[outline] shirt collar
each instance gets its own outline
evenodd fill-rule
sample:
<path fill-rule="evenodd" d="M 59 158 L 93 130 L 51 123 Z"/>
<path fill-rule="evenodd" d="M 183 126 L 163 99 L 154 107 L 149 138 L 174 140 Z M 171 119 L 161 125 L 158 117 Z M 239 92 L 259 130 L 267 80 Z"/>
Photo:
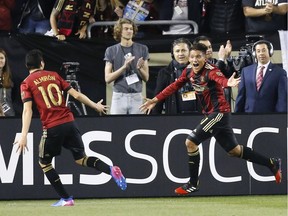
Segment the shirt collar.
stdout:
<path fill-rule="evenodd" d="M 263 66 L 266 68 L 264 69 L 267 69 L 269 64 L 270 64 L 270 60 L 269 62 L 263 65 L 259 63 L 257 67 L 258 69 Z"/>

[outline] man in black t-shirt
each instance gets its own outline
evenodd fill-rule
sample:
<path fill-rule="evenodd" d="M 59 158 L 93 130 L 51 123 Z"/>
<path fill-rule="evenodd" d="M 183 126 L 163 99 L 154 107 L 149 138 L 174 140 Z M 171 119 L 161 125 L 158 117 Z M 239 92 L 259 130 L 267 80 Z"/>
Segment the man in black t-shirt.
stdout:
<path fill-rule="evenodd" d="M 256 0 L 242 0 L 243 11 L 245 16 L 245 26 L 246 32 L 252 33 L 263 32 L 274 32 L 278 30 L 287 30 L 287 0 L 277 0 L 279 1 L 271 0 L 270 4 L 268 1 Z"/>

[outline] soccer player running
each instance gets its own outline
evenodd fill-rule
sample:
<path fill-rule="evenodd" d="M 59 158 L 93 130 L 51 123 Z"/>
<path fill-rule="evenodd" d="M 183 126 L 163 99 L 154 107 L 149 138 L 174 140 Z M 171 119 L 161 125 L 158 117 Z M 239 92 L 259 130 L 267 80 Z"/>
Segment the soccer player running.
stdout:
<path fill-rule="evenodd" d="M 35 103 L 39 112 L 43 128 L 43 134 L 39 146 L 39 163 L 45 175 L 55 190 L 62 199 L 55 203 L 51 206 L 73 206 L 74 202 L 73 197 L 69 195 L 63 186 L 57 172 L 51 164 L 53 157 L 60 155 L 62 146 L 70 150 L 76 163 L 81 166 L 90 167 L 105 173 L 111 175 L 119 187 L 124 191 L 127 186 L 126 181 L 119 167 L 115 166 L 110 166 L 99 159 L 100 158 L 86 156 L 84 149 L 84 145 L 78 128 L 74 120 L 74 117 L 70 109 L 65 106 L 65 101 L 62 92 L 66 92 L 79 101 L 97 111 L 101 114 L 105 114 L 108 110 L 108 106 L 102 104 L 103 99 L 96 103 L 92 101 L 85 95 L 77 91 L 57 73 L 56 72 L 44 70 L 44 65 L 43 55 L 40 50 L 32 50 L 26 54 L 26 65 L 30 74 L 21 84 L 21 97 L 23 102 L 22 125 L 21 138 L 13 143 L 18 145 L 17 152 L 24 153 L 28 151 L 27 144 L 27 136 L 30 126 L 32 115 L 32 102 Z"/>
<path fill-rule="evenodd" d="M 232 128 L 230 125 L 230 116 L 231 116 L 229 103 L 225 99 L 223 88 L 228 86 L 233 87 L 238 85 L 240 81 L 240 78 L 235 78 L 236 73 L 234 73 L 228 80 L 219 69 L 213 65 L 207 63 L 205 55 L 206 56 L 207 47 L 199 43 L 195 43 L 190 50 L 189 64 L 183 71 L 180 77 L 152 99 L 146 99 L 145 103 L 141 105 L 140 110 L 145 113 L 149 114 L 159 100 L 163 100 L 183 86 L 187 82 L 191 82 L 195 90 L 198 101 L 202 107 L 202 111 L 205 117 L 188 136 L 185 142 L 187 149 L 189 160 L 189 169 L 190 177 L 189 182 L 175 189 L 175 193 L 179 195 L 186 195 L 199 190 L 199 179 L 198 175 L 200 158 L 198 145 L 209 138 L 214 136 L 217 142 L 224 148 L 228 155 L 241 158 L 248 161 L 268 167 L 272 172 L 276 179 L 276 183 L 280 183 L 282 178 L 281 169 L 281 158 L 268 158 L 263 156 L 249 148 L 238 143 Z"/>

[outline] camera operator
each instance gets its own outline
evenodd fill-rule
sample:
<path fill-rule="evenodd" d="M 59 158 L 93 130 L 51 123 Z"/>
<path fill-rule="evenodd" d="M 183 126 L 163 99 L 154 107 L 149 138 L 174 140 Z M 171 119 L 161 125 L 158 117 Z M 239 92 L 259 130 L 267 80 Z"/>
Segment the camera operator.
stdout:
<path fill-rule="evenodd" d="M 263 40 L 259 40 L 253 44 L 252 49 L 252 53 L 255 58 L 255 63 L 249 66 L 243 68 L 241 72 L 241 81 L 238 88 L 238 93 L 236 101 L 235 112 L 245 112 L 249 113 L 252 112 L 260 113 L 283 112 L 287 112 L 287 78 L 286 71 L 280 67 L 272 63 L 271 62 L 271 57 L 273 54 L 273 45 L 269 41 Z"/>
<path fill-rule="evenodd" d="M 205 36 L 200 36 L 196 38 L 195 38 L 193 42 L 193 44 L 198 43 L 204 44 L 207 48 L 206 56 L 208 63 L 216 65 L 224 75 L 227 78 L 231 77 L 234 71 L 233 62 L 231 57 L 230 59 L 230 55 L 232 51 L 232 45 L 229 39 L 228 41 L 227 41 L 225 46 L 221 45 L 218 52 L 218 59 L 213 58 L 213 51 L 210 38 L 209 38 Z M 228 87 L 224 88 L 225 97 L 228 103 L 231 105 L 231 87 Z"/>

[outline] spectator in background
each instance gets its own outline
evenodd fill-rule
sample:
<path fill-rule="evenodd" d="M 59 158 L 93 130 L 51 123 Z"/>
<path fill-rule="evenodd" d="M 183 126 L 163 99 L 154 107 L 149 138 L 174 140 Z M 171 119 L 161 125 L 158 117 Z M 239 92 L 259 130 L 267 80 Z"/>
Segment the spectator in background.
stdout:
<path fill-rule="evenodd" d="M 127 2 L 123 11 L 123 18 L 129 19 L 135 22 L 136 21 L 142 21 L 153 20 L 157 19 L 158 15 L 154 4 L 154 0 L 131 0 Z M 159 33 L 156 28 L 152 28 L 148 26 L 144 25 L 139 25 L 138 27 L 138 31 L 136 37 L 141 38 L 149 34 L 150 34 L 154 35 Z"/>
<path fill-rule="evenodd" d="M 199 1 L 179 0 L 166 0 L 164 1 L 159 1 L 158 3 L 158 7 L 159 19 L 162 20 L 191 20 L 196 22 L 198 26 L 199 27 L 201 23 L 202 15 L 203 2 Z M 188 34 L 192 34 L 193 30 L 190 25 L 186 25 L 178 24 L 176 25 L 165 25 L 161 26 L 163 35 Z"/>
<path fill-rule="evenodd" d="M 243 68 L 241 74 L 241 81 L 239 85 L 237 98 L 236 101 L 235 112 L 253 112 L 259 113 L 282 112 L 287 112 L 287 74 L 285 70 L 278 66 L 271 63 L 271 57 L 273 54 L 273 46 L 270 42 L 263 40 L 259 40 L 252 46 L 253 53 L 256 59 L 256 63 L 252 65 Z"/>
<path fill-rule="evenodd" d="M 19 32 L 24 34 L 31 33 L 36 33 L 44 35 L 45 33 L 51 29 L 49 19 L 55 0 L 28 0 L 23 3 L 22 13 L 17 27 Z"/>
<path fill-rule="evenodd" d="M 226 45 L 221 45 L 218 52 L 218 59 L 214 58 L 213 57 L 213 51 L 211 43 L 211 39 L 205 36 L 198 36 L 198 37 L 194 39 L 193 44 L 197 43 L 201 43 L 207 46 L 207 52 L 206 54 L 207 62 L 211 64 L 215 65 L 219 68 L 226 78 L 230 78 L 234 71 L 234 70 L 232 58 L 230 58 L 230 57 L 232 50 L 232 45 L 230 41 L 231 40 L 227 40 Z M 225 87 L 224 89 L 225 97 L 229 104 L 231 105 L 231 87 Z"/>
<path fill-rule="evenodd" d="M 123 10 L 125 6 L 123 2 L 118 0 L 96 0 L 96 6 L 94 14 L 95 14 L 93 18 L 92 16 L 89 21 L 90 24 L 97 22 L 108 21 L 115 21 L 122 17 L 123 15 Z M 113 34 L 113 27 L 109 26 L 98 26 L 100 27 L 93 28 L 93 30 L 92 34 L 102 37 L 105 36 L 109 36 Z"/>
<path fill-rule="evenodd" d="M 271 32 L 279 30 L 287 30 L 287 0 L 277 0 L 279 1 L 271 0 L 264 1 L 256 0 L 258 1 L 252 0 L 242 0 L 243 11 L 245 16 L 245 26 L 246 32 L 250 33 L 265 32 Z"/>
<path fill-rule="evenodd" d="M 57 0 L 53 8 L 50 18 L 50 22 L 52 30 L 52 34 L 59 40 L 66 40 L 66 37 L 75 35 L 79 37 L 79 39 L 85 39 L 88 33 L 86 32 L 89 21 L 94 15 L 96 4 L 96 0 Z"/>
<path fill-rule="evenodd" d="M 114 11 L 118 18 L 118 19 L 123 17 L 123 15 L 124 9 L 127 4 L 130 1 L 128 0 L 121 0 L 117 1 L 117 0 L 114 1 L 113 0 L 111 1 L 116 3 L 114 3 L 115 7 Z"/>
<path fill-rule="evenodd" d="M 120 18 L 124 18 L 129 19 L 133 21 L 137 21 L 152 20 L 157 19 L 157 13 L 153 2 L 155 0 L 112 0 L 108 1 L 104 0 L 96 0 L 96 9 L 95 16 L 89 20 L 90 23 L 94 23 L 98 21 L 115 21 Z M 113 34 L 113 27 L 107 26 L 101 26 L 92 29 L 97 29 L 91 33 L 99 36 L 108 36 Z M 158 34 L 157 30 L 149 28 L 149 26 L 141 25 L 143 26 L 138 26 L 137 37 L 142 37 L 147 34 Z"/>
<path fill-rule="evenodd" d="M 206 10 L 205 23 L 203 27 L 205 31 L 214 34 L 221 34 L 238 33 L 243 32 L 245 28 L 244 25 L 244 16 L 242 8 L 242 0 L 208 0 L 210 1 L 206 1 Z"/>
<path fill-rule="evenodd" d="M 148 46 L 133 42 L 133 38 L 137 32 L 137 27 L 133 21 L 122 18 L 117 21 L 114 27 L 114 39 L 120 42 L 107 48 L 105 52 L 104 60 L 106 61 L 105 68 L 105 80 L 107 84 L 114 82 L 111 105 L 110 114 L 141 114 L 139 108 L 142 103 L 142 94 L 143 86 L 142 81 L 147 82 L 149 78 L 149 70 L 148 63 L 149 55 Z"/>
<path fill-rule="evenodd" d="M 179 78 L 183 71 L 189 63 L 189 51 L 191 47 L 191 43 L 188 39 L 184 38 L 180 38 L 173 41 L 171 48 L 171 54 L 172 60 L 169 65 L 163 68 L 159 71 L 157 75 L 157 79 L 155 91 L 155 96 L 172 83 Z M 186 83 L 181 89 L 165 99 L 156 104 L 156 105 L 152 111 L 152 114 L 161 114 L 164 110 L 166 114 L 171 114 L 186 113 L 197 112 L 197 108 L 195 91 L 190 83 Z"/>
<path fill-rule="evenodd" d="M 6 52 L 1 47 L 0 49 L 0 104 L 3 112 L 5 116 L 15 116 L 15 112 L 13 107 L 12 92 L 13 87 L 12 76 L 10 69 L 9 63 L 8 62 L 8 58 Z"/>
<path fill-rule="evenodd" d="M 12 19 L 11 12 L 15 5 L 15 0 L 0 0 L 0 33 L 3 32 L 10 32 L 12 29 L 13 24 L 12 23 Z"/>
<path fill-rule="evenodd" d="M 152 4 L 154 0 L 130 0 L 125 6 L 123 13 L 123 18 L 129 19 L 133 21 L 143 21 L 149 19 L 149 15 Z"/>

